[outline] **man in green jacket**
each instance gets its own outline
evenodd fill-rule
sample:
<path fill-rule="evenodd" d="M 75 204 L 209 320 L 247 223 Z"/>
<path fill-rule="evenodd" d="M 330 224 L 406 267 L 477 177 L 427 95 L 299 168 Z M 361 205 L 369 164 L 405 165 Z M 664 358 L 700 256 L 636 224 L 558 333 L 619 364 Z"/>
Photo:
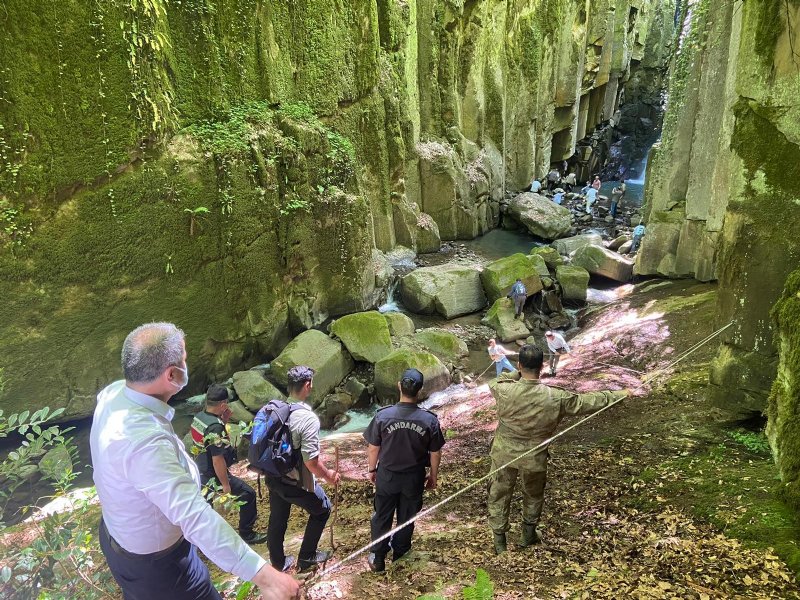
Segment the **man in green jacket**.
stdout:
<path fill-rule="evenodd" d="M 556 387 L 544 385 L 538 379 L 543 363 L 543 352 L 535 345 L 525 345 L 519 351 L 518 372 L 506 373 L 488 385 L 497 402 L 498 424 L 490 453 L 493 471 L 553 436 L 561 420 L 567 416 L 588 415 L 601 409 L 613 401 L 628 395 L 628 391 L 606 391 L 578 394 Z M 537 527 L 543 508 L 548 456 L 548 447 L 543 447 L 495 474 L 490 484 L 488 502 L 489 524 L 493 531 L 495 551 L 499 554 L 507 550 L 506 534 L 509 529 L 509 512 L 517 478 L 521 478 L 523 499 L 523 525 L 521 546 L 526 547 L 541 542 Z"/>

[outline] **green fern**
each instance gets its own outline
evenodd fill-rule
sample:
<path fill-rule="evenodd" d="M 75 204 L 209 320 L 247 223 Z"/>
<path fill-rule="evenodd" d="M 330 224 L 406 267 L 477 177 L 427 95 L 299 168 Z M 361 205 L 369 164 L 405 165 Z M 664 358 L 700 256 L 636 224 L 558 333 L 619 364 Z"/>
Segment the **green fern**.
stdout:
<path fill-rule="evenodd" d="M 463 592 L 462 592 L 464 600 L 492 600 L 494 597 L 494 586 L 487 572 L 482 569 L 478 569 L 476 572 L 476 578 L 475 585 L 464 588 Z"/>

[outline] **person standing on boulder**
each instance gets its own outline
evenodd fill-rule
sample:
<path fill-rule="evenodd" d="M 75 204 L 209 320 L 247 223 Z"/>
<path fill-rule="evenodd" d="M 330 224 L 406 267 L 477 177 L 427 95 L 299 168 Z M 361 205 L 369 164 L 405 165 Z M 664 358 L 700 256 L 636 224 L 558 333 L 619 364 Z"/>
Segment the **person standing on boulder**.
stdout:
<path fill-rule="evenodd" d="M 548 185 L 548 189 L 552 191 L 557 186 L 561 176 L 560 172 L 555 167 L 547 174 Z"/>
<path fill-rule="evenodd" d="M 493 471 L 531 450 L 552 436 L 563 417 L 592 414 L 615 400 L 630 395 L 626 392 L 606 391 L 578 394 L 560 388 L 547 386 L 538 381 L 543 362 L 543 352 L 534 345 L 524 345 L 519 352 L 519 373 L 507 374 L 488 384 L 497 404 L 498 422 L 490 452 Z M 494 550 L 499 555 L 507 550 L 507 534 L 509 527 L 510 508 L 517 479 L 522 481 L 522 534 L 520 546 L 527 547 L 542 542 L 537 528 L 543 509 L 549 448 L 544 447 L 494 474 L 489 487 L 488 500 L 489 524 L 493 532 Z"/>
<path fill-rule="evenodd" d="M 222 493 L 231 494 L 243 503 L 239 508 L 239 533 L 247 544 L 263 544 L 267 539 L 266 534 L 253 531 L 257 516 L 256 494 L 252 487 L 240 478 L 231 475 L 229 468 L 236 460 L 236 450 L 232 445 L 226 429 L 232 411 L 228 408 L 229 394 L 228 388 L 222 385 L 214 384 L 208 388 L 206 395 L 205 409 L 195 415 L 190 428 L 196 463 L 200 472 L 202 486 L 219 487 Z M 209 496 L 213 497 L 209 489 Z"/>
<path fill-rule="evenodd" d="M 525 286 L 521 279 L 517 278 L 510 291 L 507 296 L 513 300 L 515 307 L 515 318 L 519 318 L 522 314 L 527 297 L 527 291 Z"/>
<path fill-rule="evenodd" d="M 600 191 L 602 184 L 599 175 L 595 175 L 592 183 L 592 187 L 598 192 Z"/>
<path fill-rule="evenodd" d="M 515 370 L 513 366 L 510 362 L 507 357 L 517 354 L 507 350 L 502 346 L 496 343 L 496 339 L 490 339 L 488 342 L 488 351 L 490 358 L 494 361 L 496 369 L 496 376 L 499 377 L 504 369 L 512 372 Z"/>
<path fill-rule="evenodd" d="M 125 600 L 222 600 L 213 585 L 207 568 L 198 555 L 198 549 L 222 569 L 258 586 L 264 600 L 291 600 L 299 598 L 299 584 L 293 578 L 274 569 L 244 542 L 230 526 L 206 501 L 201 492 L 200 473 L 180 438 L 175 434 L 171 422 L 175 411 L 167 402 L 187 385 L 189 376 L 183 332 L 171 323 L 149 323 L 136 328 L 125 339 L 122 349 L 122 369 L 125 379 L 110 384 L 98 394 L 90 435 L 93 476 L 102 512 L 99 528 L 99 544 Z"/>
<path fill-rule="evenodd" d="M 435 414 L 418 406 L 420 392 L 424 383 L 423 373 L 413 367 L 403 373 L 399 382 L 400 400 L 397 404 L 380 409 L 362 435 L 368 444 L 368 476 L 375 486 L 374 509 L 371 519 L 371 539 L 376 540 L 391 530 L 395 517 L 398 525 L 411 519 L 422 509 L 424 489 L 436 489 L 442 448 L 446 442 L 438 420 Z M 375 572 L 384 572 L 386 555 L 392 550 L 392 560 L 396 561 L 411 550 L 414 527 L 413 522 L 390 537 L 374 545 L 368 559 L 370 569 Z"/>
<path fill-rule="evenodd" d="M 331 511 L 331 504 L 325 492 L 317 482 L 316 476 L 334 486 L 340 481 L 340 474 L 326 467 L 320 455 L 320 420 L 306 401 L 312 390 L 313 369 L 306 366 L 294 366 L 287 372 L 288 403 L 298 403 L 303 409 L 293 410 L 286 422 L 291 433 L 293 447 L 301 452 L 302 458 L 298 467 L 281 478 L 266 477 L 269 489 L 270 511 L 268 527 L 268 547 L 272 565 L 279 570 L 288 570 L 294 563 L 294 557 L 284 555 L 284 540 L 292 505 L 299 506 L 310 514 L 298 555 L 297 565 L 299 571 L 308 570 L 328 560 L 333 553 L 326 551 L 318 551 L 318 545 Z"/>
<path fill-rule="evenodd" d="M 571 172 L 564 178 L 563 183 L 566 191 L 572 193 L 573 189 L 577 184 L 576 179 L 576 174 L 573 172 Z"/>
<path fill-rule="evenodd" d="M 614 187 L 612 191 L 612 195 L 610 207 L 610 215 L 615 218 L 617 213 L 618 207 L 622 200 L 625 194 L 626 190 L 626 186 L 623 178 L 620 178 L 618 185 Z"/>
<path fill-rule="evenodd" d="M 545 336 L 550 355 L 549 362 L 549 376 L 555 376 L 557 366 L 561 356 L 570 353 L 570 348 L 564 337 L 560 333 L 552 331 L 546 331 Z"/>
<path fill-rule="evenodd" d="M 633 236 L 632 245 L 629 253 L 636 253 L 638 249 L 642 239 L 646 232 L 646 228 L 644 224 L 638 224 L 633 230 Z"/>

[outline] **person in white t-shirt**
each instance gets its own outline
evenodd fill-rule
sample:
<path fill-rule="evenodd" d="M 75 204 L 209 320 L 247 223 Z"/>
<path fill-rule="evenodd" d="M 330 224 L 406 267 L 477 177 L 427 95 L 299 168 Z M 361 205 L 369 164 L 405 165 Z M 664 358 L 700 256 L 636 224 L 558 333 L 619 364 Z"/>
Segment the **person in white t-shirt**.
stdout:
<path fill-rule="evenodd" d="M 546 331 L 545 336 L 550 354 L 549 365 L 549 374 L 553 377 L 556 373 L 556 369 L 561 356 L 570 353 L 570 348 L 564 337 L 560 333 L 552 331 Z"/>
<path fill-rule="evenodd" d="M 516 353 L 509 351 L 502 346 L 496 343 L 496 339 L 490 339 L 488 343 L 488 352 L 496 367 L 496 375 L 499 377 L 503 370 L 507 370 L 513 372 L 516 370 L 510 362 L 507 357 L 511 355 L 516 355 Z"/>

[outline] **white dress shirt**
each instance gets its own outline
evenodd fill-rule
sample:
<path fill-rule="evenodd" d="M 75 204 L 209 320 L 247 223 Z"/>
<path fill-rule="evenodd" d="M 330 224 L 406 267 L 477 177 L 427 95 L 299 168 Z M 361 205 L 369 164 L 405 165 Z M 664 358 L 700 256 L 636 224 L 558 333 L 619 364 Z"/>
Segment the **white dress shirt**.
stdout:
<path fill-rule="evenodd" d="M 105 524 L 110 534 L 123 549 L 136 554 L 147 554 L 163 550 L 175 544 L 182 535 L 221 568 L 245 580 L 251 580 L 266 561 L 249 547 L 221 516 L 217 514 L 201 495 L 199 470 L 171 426 L 174 409 L 160 400 L 128 388 L 123 381 L 116 381 L 99 393 L 90 436 L 90 443 L 95 482 Z"/>

